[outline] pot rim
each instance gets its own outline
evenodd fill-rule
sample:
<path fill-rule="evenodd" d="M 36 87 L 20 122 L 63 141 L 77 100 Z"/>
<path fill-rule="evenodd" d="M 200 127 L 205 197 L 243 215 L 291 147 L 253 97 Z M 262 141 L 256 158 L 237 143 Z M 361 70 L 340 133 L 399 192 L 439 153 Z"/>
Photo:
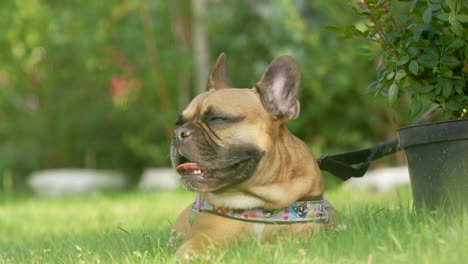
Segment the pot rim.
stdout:
<path fill-rule="evenodd" d="M 397 129 L 397 131 L 419 127 L 430 126 L 447 123 L 462 122 L 468 122 L 468 118 L 461 118 L 463 119 L 451 120 L 446 120 L 442 121 L 430 122 L 420 124 L 405 126 Z"/>
<path fill-rule="evenodd" d="M 421 145 L 461 140 L 468 140 L 468 119 L 461 119 L 455 120 L 433 122 L 427 123 L 405 127 L 398 129 L 398 134 L 399 144 L 402 149 L 413 147 Z"/>

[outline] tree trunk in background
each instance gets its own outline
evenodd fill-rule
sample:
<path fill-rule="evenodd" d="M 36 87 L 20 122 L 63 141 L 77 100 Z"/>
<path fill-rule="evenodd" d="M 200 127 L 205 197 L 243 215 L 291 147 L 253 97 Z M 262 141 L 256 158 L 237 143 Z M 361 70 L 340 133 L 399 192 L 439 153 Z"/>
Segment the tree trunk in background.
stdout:
<path fill-rule="evenodd" d="M 190 68 L 191 45 L 192 25 L 192 18 L 190 4 L 190 0 L 176 0 L 168 2 L 171 14 L 172 25 L 172 32 L 177 43 L 177 47 L 180 54 L 180 68 L 177 91 L 178 105 L 179 110 L 182 110 L 189 103 L 191 96 L 191 84 L 192 72 Z"/>
<path fill-rule="evenodd" d="M 170 99 L 166 83 L 162 69 L 160 58 L 155 36 L 153 32 L 153 18 L 152 18 L 145 1 L 140 2 L 140 16 L 142 21 L 143 31 L 143 38 L 145 43 L 146 53 L 148 57 L 150 64 L 152 73 L 156 81 L 156 93 L 158 97 L 160 103 L 159 107 L 163 112 L 168 113 L 173 109 Z M 166 142 L 171 142 L 173 126 L 172 125 L 172 121 L 164 120 L 164 126 L 166 138 Z"/>
<path fill-rule="evenodd" d="M 191 0 L 192 13 L 193 19 L 192 25 L 193 35 L 193 51 L 195 82 L 195 90 L 196 94 L 206 91 L 207 83 L 209 72 L 209 48 L 206 30 L 206 0 Z"/>

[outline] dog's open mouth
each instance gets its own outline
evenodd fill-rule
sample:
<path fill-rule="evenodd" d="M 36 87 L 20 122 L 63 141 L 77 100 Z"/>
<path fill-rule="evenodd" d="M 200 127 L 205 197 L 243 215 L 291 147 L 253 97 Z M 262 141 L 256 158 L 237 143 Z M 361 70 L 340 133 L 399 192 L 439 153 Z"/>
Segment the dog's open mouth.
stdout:
<path fill-rule="evenodd" d="M 206 176 L 207 172 L 207 170 L 196 163 L 192 162 L 188 162 L 179 165 L 176 167 L 176 171 L 182 175 L 185 176 L 195 175 Z"/>
<path fill-rule="evenodd" d="M 171 150 L 171 159 L 176 171 L 181 175 L 181 181 L 184 188 L 191 191 L 220 192 L 242 183 L 253 175 L 258 164 L 264 153 L 255 146 L 245 145 L 240 146 L 231 147 L 227 153 L 222 153 L 213 155 L 205 154 L 201 155 L 197 153 L 190 156 L 186 156 L 183 151 L 173 146 Z"/>
<path fill-rule="evenodd" d="M 242 161 L 226 167 L 227 168 L 220 169 L 216 169 L 210 170 L 203 167 L 194 162 L 190 161 L 186 162 L 184 162 L 176 167 L 176 171 L 183 176 L 199 176 L 204 177 L 215 176 L 213 175 L 215 172 L 234 173 L 238 169 L 241 167 Z"/>
<path fill-rule="evenodd" d="M 242 160 L 221 168 L 206 168 L 181 155 L 179 161 L 179 165 L 176 166 L 176 170 L 182 177 L 182 182 L 187 189 L 195 191 L 213 191 L 221 188 L 241 181 L 240 176 L 242 176 L 243 169 L 246 164 L 246 160 Z"/>

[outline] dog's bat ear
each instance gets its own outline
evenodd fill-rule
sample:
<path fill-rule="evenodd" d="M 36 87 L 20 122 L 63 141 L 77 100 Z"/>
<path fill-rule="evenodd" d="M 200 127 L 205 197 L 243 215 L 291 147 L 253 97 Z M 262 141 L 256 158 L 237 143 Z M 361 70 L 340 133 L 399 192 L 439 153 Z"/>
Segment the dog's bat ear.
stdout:
<path fill-rule="evenodd" d="M 208 90 L 212 90 L 214 89 L 216 90 L 226 88 L 232 88 L 232 83 L 230 80 L 228 72 L 225 53 L 224 52 L 219 55 L 219 56 L 212 70 L 208 80 Z"/>
<path fill-rule="evenodd" d="M 300 105 L 297 98 L 298 96 L 301 74 L 299 65 L 295 59 L 289 56 L 281 56 L 272 61 L 263 74 L 261 80 L 257 82 L 254 89 L 258 92 L 263 106 L 272 114 L 278 118 L 285 121 L 297 119 L 300 111 Z"/>

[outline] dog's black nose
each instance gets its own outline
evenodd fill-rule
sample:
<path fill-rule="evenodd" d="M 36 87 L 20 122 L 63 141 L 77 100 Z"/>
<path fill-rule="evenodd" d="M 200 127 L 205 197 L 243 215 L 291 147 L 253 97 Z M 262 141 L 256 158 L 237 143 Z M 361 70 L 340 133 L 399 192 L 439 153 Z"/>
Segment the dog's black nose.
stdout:
<path fill-rule="evenodd" d="M 188 137 L 192 134 L 193 131 L 194 130 L 186 126 L 182 126 L 184 127 L 177 128 L 176 133 L 178 140 L 182 140 Z"/>

